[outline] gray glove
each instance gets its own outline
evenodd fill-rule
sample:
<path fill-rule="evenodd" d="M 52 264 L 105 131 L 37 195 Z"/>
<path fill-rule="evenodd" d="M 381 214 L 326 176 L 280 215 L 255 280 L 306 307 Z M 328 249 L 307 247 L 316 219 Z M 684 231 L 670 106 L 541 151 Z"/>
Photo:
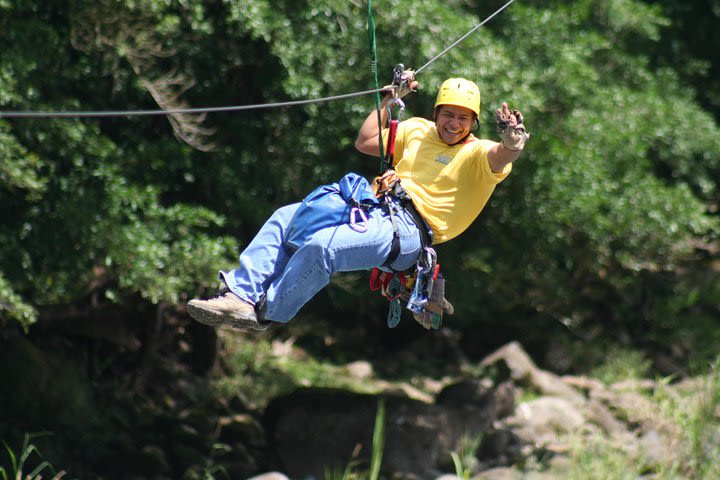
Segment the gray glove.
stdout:
<path fill-rule="evenodd" d="M 500 136 L 505 149 L 513 151 L 521 151 L 524 147 L 525 142 L 529 139 L 530 135 L 526 132 L 521 112 L 517 110 L 510 111 L 507 114 L 500 110 L 496 112 L 497 130 Z"/>

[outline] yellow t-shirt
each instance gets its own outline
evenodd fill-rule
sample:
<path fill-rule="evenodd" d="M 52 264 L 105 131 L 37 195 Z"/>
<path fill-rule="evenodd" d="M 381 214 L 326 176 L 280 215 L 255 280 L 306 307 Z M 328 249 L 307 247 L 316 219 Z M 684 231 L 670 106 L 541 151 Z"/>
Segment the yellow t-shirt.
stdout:
<path fill-rule="evenodd" d="M 434 122 L 416 117 L 399 123 L 395 144 L 394 167 L 404 189 L 410 194 L 417 209 L 433 230 L 435 244 L 447 241 L 459 235 L 474 221 L 484 207 L 495 188 L 510 172 L 513 166 L 509 163 L 501 173 L 492 173 L 486 154 L 496 143 L 489 140 L 478 139 L 472 135 L 463 144 L 448 146 L 439 136 Z M 387 145 L 387 129 L 382 135 Z"/>

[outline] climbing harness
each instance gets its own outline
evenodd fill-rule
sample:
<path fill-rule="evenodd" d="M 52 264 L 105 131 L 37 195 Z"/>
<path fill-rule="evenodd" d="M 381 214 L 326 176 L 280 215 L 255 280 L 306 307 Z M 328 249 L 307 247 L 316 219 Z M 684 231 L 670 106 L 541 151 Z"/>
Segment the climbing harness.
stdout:
<path fill-rule="evenodd" d="M 394 67 L 392 87 L 392 95 L 386 105 L 389 132 L 388 133 L 388 142 L 386 154 L 381 156 L 381 161 L 380 172 L 382 173 L 388 170 L 392 166 L 394 157 L 395 147 L 395 140 L 399 123 L 406 106 L 399 96 L 399 91 L 407 80 L 403 77 L 405 69 L 403 64 L 399 64 Z M 383 136 L 379 135 L 381 144 Z"/>
<path fill-rule="evenodd" d="M 390 254 L 381 268 L 374 268 L 371 274 L 370 290 L 380 291 L 390 302 L 390 306 L 387 321 L 388 327 L 393 328 L 400 322 L 400 300 L 403 296 L 407 303 L 407 307 L 415 316 L 425 314 L 433 289 L 434 282 L 438 277 L 440 267 L 437 263 L 437 254 L 432 247 L 433 237 L 432 230 L 414 206 L 411 198 L 402 186 L 394 170 L 390 169 L 385 174 L 375 179 L 377 187 L 376 194 L 381 200 L 381 205 L 389 214 L 393 227 L 393 237 Z M 402 211 L 408 212 L 420 233 L 422 252 L 413 272 L 394 271 L 391 266 L 400 254 L 400 243 L 397 225 L 395 217 Z M 432 328 L 439 329 L 443 311 L 433 314 Z"/>
<path fill-rule="evenodd" d="M 399 178 L 393 168 L 397 129 L 405 107 L 399 95 L 406 70 L 401 63 L 394 67 L 392 87 L 392 96 L 387 103 L 388 124 L 387 148 L 381 160 L 381 174 L 373 181 L 373 190 L 380 201 L 380 206 L 387 211 L 393 226 L 393 238 L 390 252 L 382 268 L 373 269 L 370 280 L 370 290 L 379 291 L 390 301 L 387 323 L 388 327 L 393 328 L 398 325 L 401 317 L 401 299 L 407 300 L 407 309 L 412 311 L 414 316 L 425 315 L 435 280 L 439 273 L 436 251 L 432 248 L 433 238 L 432 230 L 413 204 L 411 197 L 402 186 Z M 400 254 L 400 242 L 396 216 L 404 211 L 410 215 L 420 234 L 422 253 L 412 273 L 395 271 L 391 266 Z M 441 314 L 433 314 L 431 325 L 434 329 L 440 328 Z"/>

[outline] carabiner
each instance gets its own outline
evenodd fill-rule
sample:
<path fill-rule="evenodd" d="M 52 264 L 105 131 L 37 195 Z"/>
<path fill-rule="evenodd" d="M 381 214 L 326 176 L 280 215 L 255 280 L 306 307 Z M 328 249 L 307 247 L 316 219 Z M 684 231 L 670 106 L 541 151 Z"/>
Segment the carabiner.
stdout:
<path fill-rule="evenodd" d="M 407 81 L 404 76 L 405 70 L 404 65 L 400 63 L 395 66 L 393 72 L 393 79 L 391 84 L 392 88 L 392 96 L 387 104 L 388 114 L 388 118 L 391 119 L 395 118 L 399 120 L 405 108 L 404 102 L 399 98 L 398 93 L 404 82 L 406 85 Z M 395 104 L 398 108 L 398 116 L 393 117 L 391 108 Z"/>
<path fill-rule="evenodd" d="M 357 232 L 362 233 L 366 232 L 369 228 L 367 216 L 362 208 L 356 207 L 352 207 L 350 214 L 350 227 Z M 362 220 L 363 224 L 357 223 L 356 215 L 359 214 Z"/>
<path fill-rule="evenodd" d="M 423 313 L 430 297 L 434 283 L 434 279 L 437 261 L 437 255 L 434 249 L 430 247 L 425 247 L 423 253 L 418 260 L 417 265 L 417 275 L 414 287 L 407 303 L 407 308 L 415 313 Z"/>

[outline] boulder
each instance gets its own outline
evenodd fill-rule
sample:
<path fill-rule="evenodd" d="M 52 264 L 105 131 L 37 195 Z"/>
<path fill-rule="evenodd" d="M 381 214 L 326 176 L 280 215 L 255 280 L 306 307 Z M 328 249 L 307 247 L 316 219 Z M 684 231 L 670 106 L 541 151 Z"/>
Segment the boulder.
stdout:
<path fill-rule="evenodd" d="M 434 478 L 439 465 L 445 464 L 450 452 L 458 451 L 463 436 L 481 434 L 488 429 L 496 418 L 499 400 L 495 398 L 495 390 L 482 393 L 479 397 L 468 396 L 465 404 L 459 398 L 443 403 L 430 404 L 399 395 L 380 395 L 360 394 L 331 389 L 300 389 L 288 395 L 274 399 L 266 409 L 264 421 L 270 447 L 280 469 L 292 478 L 312 477 L 323 478 L 324 468 L 341 469 L 355 461 L 364 468 L 369 466 L 372 453 L 372 437 L 379 400 L 384 399 L 386 408 L 384 445 L 382 471 L 394 475 Z M 480 398 L 482 402 L 474 404 Z"/>

